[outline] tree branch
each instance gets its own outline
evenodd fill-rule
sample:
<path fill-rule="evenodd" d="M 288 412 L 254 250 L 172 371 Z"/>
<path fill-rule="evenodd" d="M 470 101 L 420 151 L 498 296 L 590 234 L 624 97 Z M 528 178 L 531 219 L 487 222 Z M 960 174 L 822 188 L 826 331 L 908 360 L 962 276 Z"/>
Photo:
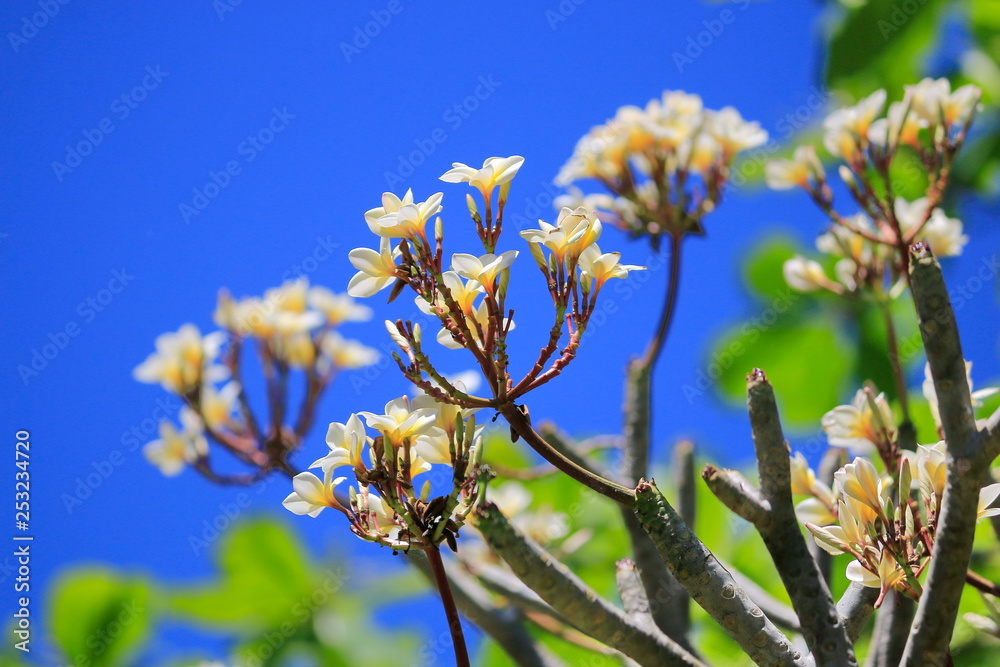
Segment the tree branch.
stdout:
<path fill-rule="evenodd" d="M 565 667 L 561 661 L 536 644 L 522 623 L 520 613 L 513 607 L 499 608 L 492 604 L 487 593 L 466 573 L 446 562 L 445 567 L 457 605 L 464 615 L 498 644 L 519 667 Z M 408 559 L 429 581 L 433 581 L 433 573 L 424 551 L 412 550 L 406 553 Z"/>
<path fill-rule="evenodd" d="M 522 581 L 574 625 L 594 638 L 618 650 L 643 665 L 672 665 L 692 667 L 703 664 L 664 634 L 633 624 L 625 613 L 599 596 L 564 565 L 531 540 L 515 529 L 492 503 L 487 502 L 476 508 L 477 525 L 489 544 Z"/>
<path fill-rule="evenodd" d="M 697 603 L 705 609 L 714 620 L 718 622 L 756 664 L 764 666 L 789 666 L 805 667 L 809 663 L 765 615 L 763 611 L 738 587 L 732 576 L 698 538 L 686 526 L 680 516 L 652 483 L 641 482 L 636 490 L 636 514 L 672 573 Z"/>
<path fill-rule="evenodd" d="M 818 665 L 835 666 L 857 664 L 850 641 L 837 613 L 831 593 L 823 575 L 809 551 L 795 515 L 791 486 L 790 453 L 784 438 L 772 387 L 761 369 L 755 369 L 748 377 L 748 406 L 757 460 L 761 494 L 769 503 L 766 519 L 754 522 L 771 555 L 802 625 L 803 635 Z"/>
<path fill-rule="evenodd" d="M 981 434 L 977 432 L 958 329 L 941 270 L 926 244 L 919 243 L 911 247 L 910 269 L 911 289 L 937 398 L 943 433 L 947 446 L 947 479 L 926 581 L 903 655 L 902 664 L 908 666 L 945 664 L 949 655 L 948 648 L 956 620 L 965 578 L 972 552 L 983 469 L 988 467 L 996 453 L 996 439 L 988 428 Z"/>
<path fill-rule="evenodd" d="M 875 610 L 873 606 L 879 594 L 879 589 L 865 586 L 856 582 L 852 582 L 837 604 L 837 612 L 845 628 L 850 642 L 855 643 Z"/>

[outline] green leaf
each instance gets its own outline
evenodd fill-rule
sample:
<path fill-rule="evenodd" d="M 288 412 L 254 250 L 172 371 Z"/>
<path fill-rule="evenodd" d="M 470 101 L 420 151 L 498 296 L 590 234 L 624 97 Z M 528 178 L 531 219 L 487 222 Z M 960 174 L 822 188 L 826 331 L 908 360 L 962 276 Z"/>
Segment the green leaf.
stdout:
<path fill-rule="evenodd" d="M 786 236 L 771 236 L 754 247 L 744 267 L 744 277 L 749 288 L 758 296 L 768 299 L 775 297 L 779 293 L 785 292 L 788 288 L 783 276 L 783 266 L 785 261 L 797 254 L 801 254 L 801 248 L 794 240 Z"/>
<path fill-rule="evenodd" d="M 254 520 L 240 523 L 230 530 L 221 544 L 218 559 L 222 578 L 219 584 L 178 592 L 172 596 L 172 608 L 177 613 L 205 623 L 221 625 L 236 625 L 248 632 L 269 628 L 286 620 L 307 602 L 312 589 L 309 567 L 303 555 L 303 548 L 285 526 L 273 520 Z"/>
<path fill-rule="evenodd" d="M 54 639 L 67 658 L 75 664 L 88 664 L 92 667 L 102 667 L 124 664 L 126 658 L 141 644 L 149 630 L 149 610 L 150 586 L 139 578 L 125 578 L 103 569 L 81 568 L 64 575 L 54 586 L 51 603 L 49 621 Z"/>
<path fill-rule="evenodd" d="M 745 401 L 746 375 L 753 367 L 762 367 L 772 383 L 786 427 L 805 426 L 814 428 L 820 417 L 839 403 L 849 379 L 854 353 L 823 317 L 780 319 L 768 326 L 766 319 L 757 318 L 723 336 L 714 346 L 709 374 L 718 376 L 717 389 L 724 397 L 741 404 Z"/>
<path fill-rule="evenodd" d="M 938 33 L 942 15 L 949 3 L 945 0 L 916 0 L 906 3 L 895 0 L 870 0 L 858 7 L 848 10 L 832 30 L 826 66 L 826 81 L 831 88 L 846 90 L 857 99 L 879 88 L 886 88 L 891 96 L 900 96 L 903 85 L 916 82 L 923 74 L 923 60 L 930 52 Z"/>

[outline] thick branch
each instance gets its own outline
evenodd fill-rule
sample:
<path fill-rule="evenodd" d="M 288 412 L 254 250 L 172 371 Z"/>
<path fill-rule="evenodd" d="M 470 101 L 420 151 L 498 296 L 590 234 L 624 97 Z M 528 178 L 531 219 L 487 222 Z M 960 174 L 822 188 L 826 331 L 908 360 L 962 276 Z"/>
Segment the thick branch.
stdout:
<path fill-rule="evenodd" d="M 756 664 L 764 666 L 794 666 L 803 667 L 809 663 L 773 624 L 753 601 L 749 600 L 730 574 L 707 548 L 687 527 L 679 515 L 652 483 L 641 482 L 636 490 L 636 514 L 673 574 L 694 600 L 706 610 L 712 618 L 718 622 Z"/>
<path fill-rule="evenodd" d="M 988 429 L 981 435 L 977 432 L 958 329 L 940 267 L 925 244 L 919 243 L 911 248 L 911 289 L 937 398 L 942 427 L 947 445 L 947 480 L 926 582 L 903 656 L 903 665 L 945 664 L 973 545 L 982 472 L 991 463 L 994 439 Z"/>
<path fill-rule="evenodd" d="M 487 502 L 479 506 L 476 511 L 478 526 L 489 544 L 523 582 L 577 627 L 596 639 L 620 651 L 643 665 L 703 665 L 697 659 L 663 634 L 631 623 L 625 613 L 599 596 L 564 565 L 531 540 L 515 529 L 492 503 Z"/>
<path fill-rule="evenodd" d="M 850 641 L 855 643 L 875 610 L 873 606 L 879 594 L 879 589 L 865 586 L 853 581 L 837 603 L 837 612 L 846 630 Z"/>
<path fill-rule="evenodd" d="M 809 551 L 795 515 L 792 498 L 789 450 L 783 435 L 772 387 L 760 369 L 755 369 L 748 378 L 748 406 L 753 435 L 762 495 L 770 505 L 766 520 L 754 522 L 771 555 L 802 625 L 803 635 L 818 666 L 835 666 L 857 664 L 850 641 L 838 614 L 826 580 Z"/>

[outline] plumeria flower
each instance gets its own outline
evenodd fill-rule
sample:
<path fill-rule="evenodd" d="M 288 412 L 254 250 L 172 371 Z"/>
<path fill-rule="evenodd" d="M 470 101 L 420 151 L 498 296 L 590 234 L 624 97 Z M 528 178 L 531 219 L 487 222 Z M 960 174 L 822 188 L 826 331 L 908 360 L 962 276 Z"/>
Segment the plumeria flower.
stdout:
<path fill-rule="evenodd" d="M 810 180 L 814 178 L 821 181 L 825 179 L 825 172 L 822 165 L 817 156 L 814 147 L 810 145 L 801 145 L 795 149 L 792 159 L 780 159 L 769 161 L 765 166 L 766 181 L 769 187 L 776 190 L 786 190 L 797 186 L 806 189 L 810 189 Z"/>
<path fill-rule="evenodd" d="M 287 281 L 280 286 L 266 290 L 263 298 L 265 302 L 274 306 L 276 310 L 292 313 L 304 313 L 307 309 L 308 279 L 300 278 L 292 281 Z"/>
<path fill-rule="evenodd" d="M 716 112 L 710 112 L 707 125 L 708 132 L 720 145 L 724 158 L 727 162 L 739 152 L 760 146 L 767 142 L 768 135 L 756 121 L 750 122 L 744 120 L 738 111 L 732 107 L 726 107 Z"/>
<path fill-rule="evenodd" d="M 477 280 L 472 279 L 465 281 L 454 271 L 444 271 L 441 276 L 451 298 L 466 316 L 472 317 L 475 309 L 474 304 L 476 299 L 486 291 L 483 285 Z M 419 296 L 415 298 L 415 303 L 422 312 L 428 315 L 436 315 L 435 311 L 424 297 Z M 447 313 L 449 309 L 443 294 L 438 293 L 435 304 Z"/>
<path fill-rule="evenodd" d="M 341 369 L 358 369 L 375 364 L 380 358 L 379 352 L 375 349 L 365 345 L 359 341 L 345 338 L 335 331 L 324 335 L 320 344 L 321 350 L 333 367 Z"/>
<path fill-rule="evenodd" d="M 814 496 L 823 500 L 829 505 L 833 505 L 835 498 L 834 494 L 828 485 L 818 479 L 801 452 L 796 452 L 790 458 L 791 489 L 793 494 Z"/>
<path fill-rule="evenodd" d="M 934 79 L 926 78 L 917 84 L 906 87 L 907 95 L 911 97 L 913 111 L 933 126 L 943 121 L 946 126 L 964 122 L 975 107 L 981 95 L 981 91 L 973 85 L 966 85 L 952 92 L 949 80 L 945 78 Z"/>
<path fill-rule="evenodd" d="M 476 282 L 492 295 L 497 280 L 502 271 L 510 267 L 518 255 L 518 251 L 507 251 L 498 256 L 489 252 L 479 257 L 464 253 L 457 253 L 452 256 L 452 268 L 460 276 Z"/>
<path fill-rule="evenodd" d="M 883 595 L 898 584 L 904 581 L 906 577 L 905 572 L 896 560 L 892 553 L 887 550 L 878 552 L 877 562 L 868 565 L 874 568 L 874 572 L 860 562 L 856 560 L 848 564 L 846 571 L 846 575 L 849 580 L 868 587 L 881 589 Z M 875 556 L 870 554 L 873 561 Z"/>
<path fill-rule="evenodd" d="M 786 282 L 791 288 L 801 292 L 810 292 L 829 287 L 831 283 L 822 266 L 817 262 L 798 255 L 786 261 L 783 266 L 783 275 Z"/>
<path fill-rule="evenodd" d="M 1000 483 L 996 483 L 985 486 L 981 489 L 979 495 L 979 500 L 977 512 L 977 520 L 1000 515 L 1000 507 L 991 507 L 1000 495 Z"/>
<path fill-rule="evenodd" d="M 830 114 L 823 122 L 825 130 L 824 145 L 831 154 L 851 162 L 859 156 L 860 148 L 866 143 L 870 125 L 883 109 L 886 99 L 886 90 L 879 89 L 855 105 L 839 109 Z"/>
<path fill-rule="evenodd" d="M 360 271 L 351 280 L 348 286 L 348 294 L 353 297 L 369 297 L 388 286 L 397 279 L 397 267 L 395 263 L 401 252 L 398 248 L 392 249 L 390 238 L 384 237 L 380 243 L 380 248 L 378 252 L 365 248 L 358 248 L 350 251 L 349 256 L 350 263 Z"/>
<path fill-rule="evenodd" d="M 426 238 L 425 228 L 429 220 L 441 211 L 441 200 L 445 194 L 441 192 L 435 192 L 426 202 L 414 203 L 412 191 L 407 190 L 403 199 L 399 199 L 389 191 L 382 196 L 382 207 L 372 209 L 364 214 L 369 227 L 375 234 L 386 238 L 414 240 Z M 383 209 L 383 214 L 376 218 L 374 214 Z"/>
<path fill-rule="evenodd" d="M 372 308 L 359 304 L 349 294 L 337 294 L 324 287 L 316 286 L 309 289 L 307 297 L 307 302 L 310 307 L 323 314 L 326 319 L 327 325 L 334 327 L 346 322 L 361 322 L 370 320 L 373 314 Z"/>
<path fill-rule="evenodd" d="M 325 473 L 345 465 L 350 465 L 356 470 L 363 470 L 367 468 L 361 455 L 367 444 L 367 433 L 363 424 L 357 414 L 351 414 L 346 423 L 333 422 L 329 426 L 326 438 L 326 442 L 330 449 L 328 454 L 314 462 L 309 468 L 321 467 Z"/>
<path fill-rule="evenodd" d="M 630 271 L 645 270 L 646 267 L 634 265 L 624 265 L 619 263 L 620 252 L 602 253 L 598 245 L 594 244 L 588 247 L 580 254 L 578 264 L 582 274 L 592 282 L 594 291 L 599 291 L 607 280 L 613 278 L 626 278 Z"/>
<path fill-rule="evenodd" d="M 492 191 L 497 187 L 509 183 L 517 173 L 524 161 L 523 157 L 514 155 L 506 158 L 492 157 L 485 160 L 483 167 L 479 169 L 457 162 L 453 163 L 452 168 L 440 177 L 442 181 L 452 183 L 466 182 L 480 191 L 484 198 L 488 199 Z"/>
<path fill-rule="evenodd" d="M 707 179 L 711 170 L 721 156 L 724 161 L 728 155 L 723 152 L 723 146 L 714 138 L 706 133 L 702 132 L 681 143 L 677 148 L 677 164 L 685 170 L 696 173 Z"/>
<path fill-rule="evenodd" d="M 168 420 L 161 421 L 159 425 L 160 439 L 148 443 L 143 450 L 144 457 L 166 476 L 171 477 L 180 473 L 186 464 L 194 462 L 198 457 L 207 453 L 208 445 L 204 436 L 201 419 L 190 408 L 185 407 L 180 410 L 179 417 L 182 427 L 180 431 Z"/>
<path fill-rule="evenodd" d="M 385 406 L 385 413 L 381 415 L 367 411 L 358 413 L 364 417 L 369 427 L 378 431 L 390 442 L 395 446 L 401 445 L 406 438 L 416 439 L 420 436 L 431 435 L 440 435 L 435 424 L 437 417 L 436 411 L 432 408 L 413 408 L 408 398 L 404 396 L 388 402 Z"/>
<path fill-rule="evenodd" d="M 414 203 L 412 191 L 408 190 L 402 200 L 388 192 L 383 194 L 382 207 L 372 209 L 365 213 L 365 218 L 372 232 L 379 236 L 387 238 L 404 238 L 410 240 L 425 238 L 425 229 L 427 221 L 442 210 L 441 204 L 443 193 L 435 193 L 426 202 Z"/>
<path fill-rule="evenodd" d="M 926 363 L 924 371 L 924 380 L 922 384 L 922 392 L 929 405 L 933 418 L 939 429 L 941 428 L 941 421 L 937 397 L 929 363 Z M 993 387 L 973 391 L 973 385 L 971 376 L 972 362 L 966 360 L 966 373 L 973 406 L 975 408 L 982 407 L 984 399 L 996 394 L 1000 389 Z"/>
<path fill-rule="evenodd" d="M 429 395 L 421 394 L 414 397 L 411 401 L 411 407 L 415 409 L 427 408 L 436 412 L 436 418 L 434 424 L 436 431 L 417 441 L 416 449 L 421 458 L 429 464 L 452 464 L 449 444 L 456 433 L 458 420 L 466 422 L 480 409 L 476 408 L 463 408 L 457 405 L 439 402 Z M 473 435 L 473 441 L 479 438 L 486 425 L 476 425 Z M 464 386 L 459 386 L 459 390 L 465 390 Z"/>
<path fill-rule="evenodd" d="M 835 473 L 835 481 L 842 494 L 858 501 L 878 514 L 882 512 L 884 498 L 882 481 L 873 464 L 865 458 L 857 457 L 853 462 L 846 465 Z"/>
<path fill-rule="evenodd" d="M 576 209 L 562 208 L 554 225 L 539 220 L 540 229 L 525 230 L 520 233 L 531 245 L 543 245 L 553 253 L 557 263 L 561 263 L 568 257 L 575 259 L 587 248 L 597 242 L 602 232 L 602 224 L 594 211 L 581 206 Z"/>
<path fill-rule="evenodd" d="M 833 512 L 829 505 L 817 498 L 808 498 L 795 505 L 795 514 L 799 521 L 804 524 L 825 525 L 837 522 L 837 517 Z"/>
<path fill-rule="evenodd" d="M 960 255 L 964 246 L 968 241 L 968 236 L 964 235 L 962 222 L 958 219 L 948 217 L 941 208 L 937 207 L 930 214 L 917 239 L 927 242 L 935 256 L 942 257 Z M 896 198 L 894 211 L 901 228 L 904 232 L 914 229 L 922 223 L 927 215 L 927 197 L 909 202 L 902 198 Z"/>
<path fill-rule="evenodd" d="M 347 513 L 335 496 L 334 489 L 347 478 L 345 477 L 332 478 L 332 468 L 326 471 L 322 480 L 312 473 L 304 472 L 297 474 L 292 480 L 293 492 L 284 499 L 282 504 L 291 512 L 298 515 L 307 515 L 314 518 L 327 508 L 333 508 Z"/>
<path fill-rule="evenodd" d="M 862 389 L 857 392 L 851 404 L 837 407 L 825 414 L 822 419 L 822 426 L 828 437 L 830 445 L 846 448 L 853 453 L 868 453 L 876 449 L 880 443 L 892 442 L 896 431 L 891 409 L 882 393 L 874 397 L 875 410 L 873 410 L 866 391 Z"/>
<path fill-rule="evenodd" d="M 918 445 L 917 457 L 911 464 L 911 471 L 918 482 L 919 487 L 926 503 L 932 498 L 941 498 L 946 484 L 947 468 L 947 457 L 946 444 L 943 440 L 931 446 Z"/>
<path fill-rule="evenodd" d="M 869 128 L 867 136 L 871 144 L 878 146 L 885 150 L 893 150 L 899 143 L 917 147 L 920 130 L 927 127 L 927 122 L 917 114 L 912 112 L 910 100 L 908 96 L 902 101 L 893 102 L 889 107 L 886 118 L 881 118 L 872 122 Z"/>
<path fill-rule="evenodd" d="M 152 354 L 141 364 L 134 369 L 133 376 L 139 381 L 149 383 L 160 383 L 166 390 L 182 395 L 189 392 L 200 384 L 218 381 L 226 378 L 229 372 L 222 366 L 213 364 L 225 339 L 224 332 L 216 332 L 203 336 L 194 324 L 185 324 L 175 333 L 164 333 L 157 337 L 155 342 L 156 352 Z"/>
<path fill-rule="evenodd" d="M 200 411 L 203 418 L 208 427 L 213 430 L 223 426 L 228 426 L 232 424 L 232 416 L 236 409 L 237 400 L 241 390 L 240 383 L 231 380 L 218 391 L 213 385 L 207 385 L 203 387 L 200 399 Z"/>

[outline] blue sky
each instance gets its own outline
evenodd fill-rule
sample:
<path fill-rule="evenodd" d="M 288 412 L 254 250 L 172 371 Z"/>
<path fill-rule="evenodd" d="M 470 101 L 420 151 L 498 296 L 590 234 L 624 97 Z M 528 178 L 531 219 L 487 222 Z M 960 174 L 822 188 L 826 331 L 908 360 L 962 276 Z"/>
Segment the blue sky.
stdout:
<path fill-rule="evenodd" d="M 4 438 L 23 427 L 32 433 L 34 584 L 42 591 L 67 564 L 102 561 L 176 582 L 210 574 L 210 557 L 193 553 L 188 537 L 238 492 L 212 487 L 191 472 L 167 481 L 140 455 L 152 419 L 178 409 L 158 387 L 136 384 L 130 372 L 151 350 L 155 336 L 190 320 L 207 330 L 218 289 L 227 285 L 236 295 L 257 294 L 302 270 L 315 283 L 343 291 L 352 271 L 345 255 L 353 247 L 376 245 L 361 217 L 386 189 L 414 188 L 419 200 L 443 190 L 448 250 L 473 252 L 474 237 L 463 206 L 465 189 L 436 180 L 455 160 L 475 164 L 492 155 L 522 154 L 526 160 L 512 191 L 508 215 L 551 218 L 552 180 L 580 135 L 624 104 L 643 104 L 666 88 L 697 92 L 713 108 L 732 104 L 781 139 L 790 134 L 789 118 L 819 92 L 818 3 L 511 2 L 500 5 L 460 2 L 288 3 L 51 3 L 59 12 L 42 21 L 38 2 L 13 0 L 2 7 L 0 161 L 4 178 L 0 249 L 0 293 L 8 319 L 0 334 Z M 754 238 L 781 229 L 809 244 L 823 224 L 804 196 L 737 190 L 707 222 L 708 237 L 689 241 L 676 323 L 658 375 L 656 441 L 660 445 L 689 434 L 709 456 L 733 464 L 751 454 L 746 417 L 708 395 L 689 404 L 680 388 L 697 377 L 712 337 L 759 309 L 740 287 L 739 260 Z M 571 369 L 533 397 L 532 415 L 555 420 L 573 433 L 615 432 L 620 422 L 622 368 L 649 336 L 662 290 L 663 268 L 651 266 L 649 281 L 612 294 L 619 312 L 591 335 Z M 371 381 L 345 378 L 326 397 L 304 459 L 323 452 L 323 424 L 380 405 L 407 388 L 391 368 Z M 550 315 L 531 263 L 515 279 L 512 301 L 523 342 L 513 360 L 526 366 L 542 340 Z M 996 316 L 995 302 L 960 312 L 967 352 L 984 380 L 998 375 L 995 331 L 971 325 Z M 999 236 L 979 219 L 966 221 L 978 250 L 947 264 L 950 279 L 972 277 Z M 313 546 L 359 552 L 338 522 L 302 519 L 293 525 Z M 381 319 L 408 314 L 408 304 L 374 301 L 376 321 L 343 329 L 379 348 L 386 343 Z M 647 248 L 611 230 L 601 244 L 634 264 L 651 262 Z M 278 479 L 256 497 L 247 512 L 279 514 L 288 483 Z M 62 499 L 93 471 L 109 471 L 86 500 L 68 510 Z M 17 369 L 51 341 L 61 348 L 37 375 L 22 376 Z M 442 349 L 444 371 L 468 369 L 471 359 Z M 520 248 L 512 233 L 501 246 Z"/>

